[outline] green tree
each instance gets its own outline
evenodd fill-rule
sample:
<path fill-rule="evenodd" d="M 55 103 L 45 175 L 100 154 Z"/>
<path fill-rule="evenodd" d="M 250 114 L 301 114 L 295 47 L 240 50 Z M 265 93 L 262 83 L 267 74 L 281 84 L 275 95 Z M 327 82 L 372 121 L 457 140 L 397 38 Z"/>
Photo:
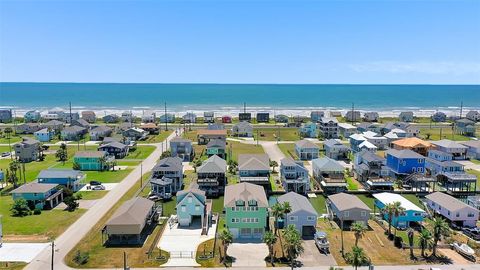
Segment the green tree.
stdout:
<path fill-rule="evenodd" d="M 44 150 L 44 148 L 42 144 L 39 144 L 38 147 L 38 154 L 39 152 L 38 159 L 40 161 L 44 161 L 45 157 Z"/>
<path fill-rule="evenodd" d="M 436 251 L 438 244 L 442 237 L 447 236 L 450 234 L 450 230 L 447 222 L 441 217 L 434 217 L 431 222 L 431 225 L 433 233 L 433 247 L 432 245 L 433 252 L 433 256 L 436 256 Z"/>
<path fill-rule="evenodd" d="M 236 161 L 232 159 L 231 158 L 228 162 L 228 169 L 231 174 L 235 174 L 236 172 L 236 168 L 237 170 L 238 165 L 237 161 Z"/>
<path fill-rule="evenodd" d="M 163 158 L 171 157 L 171 153 L 170 150 L 165 150 L 167 151 L 164 151 L 161 155 L 160 159 L 165 159 Z"/>
<path fill-rule="evenodd" d="M 383 211 L 383 213 L 387 215 L 388 229 L 388 236 L 389 238 L 391 234 L 391 230 L 393 215 L 394 215 L 395 207 L 393 203 L 388 203 L 390 204 L 386 204 L 382 211 Z"/>
<path fill-rule="evenodd" d="M 63 166 L 68 159 L 68 156 L 67 147 L 65 143 L 62 143 L 57 151 L 55 155 L 58 160 L 62 162 L 62 164 Z"/>
<path fill-rule="evenodd" d="M 270 262 L 273 266 L 273 259 L 274 251 L 273 251 L 275 243 L 276 243 L 278 239 L 276 235 L 272 232 L 270 231 L 266 231 L 263 237 L 263 242 L 268 246 L 269 252 Z"/>
<path fill-rule="evenodd" d="M 345 259 L 349 264 L 353 266 L 355 270 L 360 266 L 367 265 L 370 263 L 370 260 L 363 249 L 357 246 L 353 246 L 355 247 L 352 247 L 352 251 L 345 254 Z"/>
<path fill-rule="evenodd" d="M 358 242 L 365 234 L 367 230 L 367 227 L 361 222 L 354 222 L 351 226 L 351 231 L 355 232 L 354 233 L 355 239 L 355 246 L 358 246 Z"/>
<path fill-rule="evenodd" d="M 284 231 L 283 236 L 284 240 L 284 249 L 286 250 L 288 258 L 289 258 L 292 270 L 294 267 L 296 258 L 301 255 L 304 251 L 303 243 L 299 232 L 296 228 L 295 225 L 291 224 L 292 225 L 288 225 Z"/>
<path fill-rule="evenodd" d="M 26 200 L 22 198 L 15 200 L 10 210 L 12 216 L 21 217 L 29 215 L 31 211 Z"/>
<path fill-rule="evenodd" d="M 431 233 L 426 229 L 422 229 L 419 234 L 418 237 L 418 243 L 421 249 L 421 256 L 424 257 L 425 257 L 425 249 L 430 249 L 433 245 L 433 239 Z"/>
<path fill-rule="evenodd" d="M 280 218 L 282 218 L 284 214 L 282 205 L 281 204 L 277 202 L 272 207 L 272 216 L 274 217 L 275 221 L 275 234 L 277 234 L 277 232 L 279 225 L 278 223 Z"/>
<path fill-rule="evenodd" d="M 76 210 L 79 206 L 78 200 L 79 200 L 82 198 L 81 195 L 77 195 L 73 194 L 75 195 L 68 196 L 64 198 L 64 202 L 67 206 L 67 210 L 71 212 Z"/>
<path fill-rule="evenodd" d="M 400 202 L 393 202 L 392 209 L 393 207 L 393 215 L 397 220 L 399 219 L 397 218 L 405 213 L 405 208 L 402 207 Z M 397 226 L 395 226 L 394 239 L 396 238 L 397 232 Z M 398 221 L 396 222 L 398 223 Z"/>
<path fill-rule="evenodd" d="M 270 167 L 272 167 L 272 172 L 275 173 L 275 168 L 278 167 L 278 163 L 276 161 L 272 160 L 270 162 Z"/>
<path fill-rule="evenodd" d="M 228 247 L 233 241 L 233 236 L 231 232 L 227 229 L 224 229 L 219 235 L 218 237 L 221 241 L 223 248 L 223 252 L 224 256 L 222 258 L 222 263 L 225 263 L 227 258 L 227 253 Z"/>
<path fill-rule="evenodd" d="M 13 182 L 14 187 L 17 187 L 18 185 L 18 179 L 17 172 L 20 168 L 20 164 L 17 160 L 13 160 L 15 161 L 10 162 L 9 167 L 10 172 L 8 176 L 9 176 L 9 180 L 12 184 Z"/>
<path fill-rule="evenodd" d="M 193 163 L 194 172 L 196 173 L 198 166 L 199 168 L 202 164 L 202 163 L 201 159 L 197 158 L 195 158 L 192 163 Z"/>
<path fill-rule="evenodd" d="M 287 221 L 288 214 L 292 211 L 292 209 L 290 203 L 287 201 L 285 201 L 282 205 L 283 214 L 285 217 L 285 224 L 289 223 Z"/>

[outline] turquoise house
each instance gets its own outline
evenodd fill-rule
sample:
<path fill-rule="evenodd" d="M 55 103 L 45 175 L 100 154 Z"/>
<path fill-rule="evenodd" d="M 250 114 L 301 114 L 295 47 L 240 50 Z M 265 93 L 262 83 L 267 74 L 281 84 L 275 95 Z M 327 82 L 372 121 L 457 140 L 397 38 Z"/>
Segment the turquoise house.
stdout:
<path fill-rule="evenodd" d="M 55 133 L 55 131 L 48 128 L 45 128 L 38 131 L 34 132 L 35 139 L 41 142 L 47 142 L 51 141 L 54 137 Z"/>
<path fill-rule="evenodd" d="M 36 182 L 31 182 L 21 186 L 10 192 L 14 201 L 22 198 L 26 200 L 30 207 L 40 209 L 51 209 L 58 205 L 59 203 L 63 201 L 63 191 L 60 187 L 59 189 L 57 184 L 43 184 Z"/>
<path fill-rule="evenodd" d="M 382 211 L 387 205 L 396 202 L 400 202 L 401 207 L 404 209 L 404 213 L 397 217 L 392 217 L 392 226 L 393 226 L 399 229 L 405 229 L 411 226 L 411 223 L 418 223 L 423 221 L 425 216 L 426 216 L 426 212 L 422 209 L 404 197 L 398 194 L 383 192 L 385 193 L 378 193 L 373 195 L 375 199 L 374 206 Z M 383 219 L 388 220 L 388 213 L 382 213 Z"/>
<path fill-rule="evenodd" d="M 113 156 L 108 156 L 108 153 L 104 151 L 80 151 L 75 154 L 74 159 L 74 163 L 78 164 L 80 170 L 85 171 L 102 171 L 110 169 L 110 164 L 113 162 L 114 158 Z"/>
<path fill-rule="evenodd" d="M 53 169 L 47 169 L 41 171 L 37 177 L 38 183 L 43 184 L 53 184 L 62 185 L 71 189 L 75 192 L 79 190 L 82 186 L 87 176 L 82 172 L 77 170 Z"/>
<path fill-rule="evenodd" d="M 302 137 L 311 138 L 317 138 L 318 134 L 317 124 L 316 123 L 308 122 L 309 123 L 301 124 L 303 125 L 299 128 L 299 132 Z"/>
<path fill-rule="evenodd" d="M 177 192 L 176 197 L 177 202 L 176 206 L 178 222 L 180 226 L 184 226 L 188 227 L 201 224 L 202 228 L 206 231 L 211 224 L 211 207 L 212 203 L 211 200 L 207 200 L 205 195 L 205 191 L 194 188 L 188 190 L 184 190 Z M 201 223 L 195 224 L 196 221 Z"/>

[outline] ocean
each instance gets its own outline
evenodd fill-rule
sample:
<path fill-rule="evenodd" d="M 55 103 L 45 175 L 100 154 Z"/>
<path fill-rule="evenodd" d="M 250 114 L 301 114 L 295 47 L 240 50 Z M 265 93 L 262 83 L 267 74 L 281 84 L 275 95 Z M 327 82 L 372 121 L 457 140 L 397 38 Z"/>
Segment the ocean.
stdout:
<path fill-rule="evenodd" d="M 394 115 L 403 110 L 415 111 L 419 115 L 429 115 L 438 109 L 454 115 L 462 102 L 465 110 L 480 109 L 480 85 L 320 85 L 272 84 L 153 84 L 149 83 L 127 84 L 103 83 L 20 83 L 2 82 L 0 86 L 0 107 L 13 109 L 19 114 L 31 109 L 37 109 L 43 112 L 52 109 L 67 109 L 70 101 L 74 110 L 79 111 L 89 109 L 103 113 L 114 113 L 130 109 L 136 114 L 141 114 L 144 109 L 163 111 L 164 102 L 167 103 L 168 111 L 180 114 L 188 111 L 197 112 L 211 110 L 221 113 L 237 113 L 243 109 L 245 103 L 250 112 L 265 111 L 288 114 L 308 114 L 312 110 L 338 110 L 343 111 L 351 109 L 353 102 L 356 109 L 363 111 L 377 111 L 384 115 Z"/>

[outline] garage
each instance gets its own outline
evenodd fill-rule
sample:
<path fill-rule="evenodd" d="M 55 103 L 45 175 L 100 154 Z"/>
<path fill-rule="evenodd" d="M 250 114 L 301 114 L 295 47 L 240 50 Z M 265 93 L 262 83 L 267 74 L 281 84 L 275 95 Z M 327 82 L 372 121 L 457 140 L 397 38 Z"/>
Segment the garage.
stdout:
<path fill-rule="evenodd" d="M 315 226 L 302 226 L 302 238 L 307 239 L 312 239 L 316 231 L 316 230 Z"/>

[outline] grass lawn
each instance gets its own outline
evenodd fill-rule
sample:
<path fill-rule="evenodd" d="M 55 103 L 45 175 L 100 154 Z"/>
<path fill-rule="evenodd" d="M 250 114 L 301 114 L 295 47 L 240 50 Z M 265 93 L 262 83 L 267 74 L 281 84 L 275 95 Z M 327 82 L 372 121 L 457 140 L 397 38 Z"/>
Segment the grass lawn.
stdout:
<path fill-rule="evenodd" d="M 430 140 L 434 140 L 449 139 L 455 141 L 466 141 L 470 140 L 470 138 L 462 135 L 456 134 L 454 134 L 451 128 L 452 127 L 445 126 L 447 127 L 439 128 L 440 127 L 434 128 L 421 128 L 420 131 L 421 136 L 423 139 L 427 139 L 427 134 L 430 134 L 429 139 Z M 441 132 L 441 137 L 440 135 Z"/>
<path fill-rule="evenodd" d="M 197 130 L 190 130 L 192 131 L 187 131 L 182 134 L 183 137 L 192 141 L 192 142 L 196 142 L 197 140 Z"/>
<path fill-rule="evenodd" d="M 374 199 L 371 195 L 367 195 L 361 194 L 360 195 L 356 195 L 359 199 L 365 203 L 369 208 L 373 210 L 374 208 Z"/>
<path fill-rule="evenodd" d="M 157 135 L 149 135 L 147 139 L 144 141 L 141 142 L 144 143 L 142 142 L 148 143 L 157 143 L 162 142 L 174 131 L 172 130 L 165 131 L 163 130 Z"/>
<path fill-rule="evenodd" d="M 75 194 L 77 194 L 81 195 L 83 200 L 95 200 L 103 198 L 108 192 L 109 191 L 103 190 L 95 190 L 93 191 L 80 191 Z"/>
<path fill-rule="evenodd" d="M 132 159 L 145 159 L 155 150 L 155 146 L 141 145 L 137 145 L 136 150 L 134 151 L 129 152 L 127 156 L 124 158 L 125 160 Z M 117 160 L 120 161 L 121 161 L 121 159 Z"/>
<path fill-rule="evenodd" d="M 24 269 L 24 268 L 27 264 L 23 262 L 0 262 L 0 270 L 19 270 Z"/>
<path fill-rule="evenodd" d="M 469 169 L 471 170 L 467 170 L 468 173 L 471 174 L 476 175 L 477 179 L 477 190 L 479 190 L 480 188 L 480 171 Z"/>
<path fill-rule="evenodd" d="M 282 144 L 278 144 L 278 146 L 279 148 L 286 157 L 291 157 L 295 159 L 297 159 L 298 158 L 295 152 L 295 148 L 294 143 L 280 143 Z"/>
<path fill-rule="evenodd" d="M 187 170 L 184 172 L 185 176 L 183 180 L 184 185 L 184 189 L 187 190 L 189 188 L 191 183 L 195 182 L 196 178 L 197 178 L 197 174 L 192 170 Z"/>
<path fill-rule="evenodd" d="M 28 238 L 30 241 L 41 242 L 46 242 L 57 237 L 66 230 L 66 228 L 76 221 L 86 210 L 82 209 L 78 209 L 74 212 L 70 212 L 61 210 L 45 210 L 39 215 L 31 215 L 23 217 L 12 217 L 10 214 L 10 208 L 13 203 L 13 200 L 11 196 L 2 196 L 0 199 L 0 214 L 2 216 L 4 239 L 13 241 L 22 238 L 22 236 L 33 236 Z"/>
<path fill-rule="evenodd" d="M 312 205 L 315 209 L 319 215 L 327 213 L 325 203 L 326 199 L 323 195 L 319 194 L 318 193 L 317 197 L 311 198 L 309 198 L 309 200 Z"/>
<path fill-rule="evenodd" d="M 20 135 L 16 135 L 12 134 L 10 137 L 10 140 L 5 137 L 5 135 L 2 137 L 0 137 L 0 144 L 6 144 L 11 143 L 13 147 L 13 144 L 22 140 Z"/>
<path fill-rule="evenodd" d="M 254 128 L 254 138 L 257 139 L 257 133 L 259 137 L 259 140 L 268 141 L 276 141 L 279 137 L 279 140 L 284 141 L 294 141 L 299 140 L 298 128 L 288 128 L 284 127 L 274 128 L 263 128 L 259 127 L 261 128 Z"/>
<path fill-rule="evenodd" d="M 228 147 L 232 147 L 232 159 L 239 161 L 238 160 L 238 155 L 243 154 L 263 154 L 265 153 L 262 146 L 254 144 L 244 144 L 239 142 L 233 141 L 228 141 Z"/>
<path fill-rule="evenodd" d="M 345 179 L 346 179 L 347 185 L 347 189 L 350 190 L 358 190 L 359 186 L 359 183 L 352 177 L 347 176 Z"/>
<path fill-rule="evenodd" d="M 216 213 L 221 214 L 223 213 L 224 201 L 224 197 L 222 196 L 217 197 L 219 198 L 213 198 L 212 201 L 212 212 Z"/>
<path fill-rule="evenodd" d="M 105 247 L 102 242 L 101 235 L 101 230 L 107 221 L 124 202 L 132 198 L 138 190 L 139 186 L 138 185 L 134 185 L 119 200 L 97 223 L 75 248 L 73 248 L 65 258 L 67 265 L 77 268 L 119 268 L 123 267 L 123 258 L 122 253 L 126 252 L 128 260 L 128 264 L 132 267 L 155 267 L 163 263 L 150 258 L 146 254 L 153 242 L 156 234 L 161 228 L 161 225 L 157 226 L 151 235 L 146 240 L 142 247 Z M 83 265 L 78 265 L 72 260 L 77 252 L 88 252 L 89 256 L 89 259 L 87 263 Z M 159 254 L 160 250 L 155 247 L 153 254 Z M 166 252 L 161 252 L 166 254 Z"/>
<path fill-rule="evenodd" d="M 109 171 L 83 171 L 86 175 L 86 182 L 88 182 L 94 180 L 99 181 L 103 183 L 117 183 L 123 180 L 133 169 L 132 168 L 128 168 L 123 170 Z M 54 168 L 63 169 L 71 169 L 73 164 L 73 163 L 72 159 L 64 164 L 58 163 L 58 164 L 54 166 Z"/>
<path fill-rule="evenodd" d="M 475 164 L 479 164 L 480 166 L 480 160 L 474 159 L 470 159 L 471 162 Z"/>

